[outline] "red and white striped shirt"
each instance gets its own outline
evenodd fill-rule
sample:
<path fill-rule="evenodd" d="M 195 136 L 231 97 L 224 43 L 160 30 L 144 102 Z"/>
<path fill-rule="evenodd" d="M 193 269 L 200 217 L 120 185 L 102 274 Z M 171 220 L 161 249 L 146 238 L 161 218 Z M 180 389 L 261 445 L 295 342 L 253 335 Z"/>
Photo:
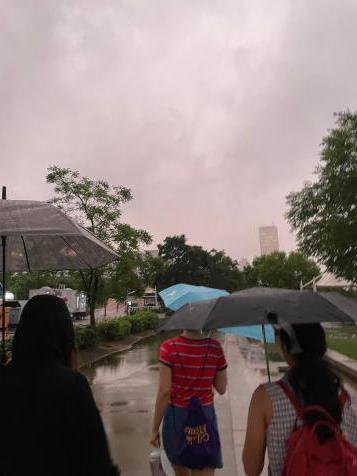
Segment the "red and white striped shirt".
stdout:
<path fill-rule="evenodd" d="M 207 338 L 203 339 L 191 339 L 183 336 L 179 336 L 172 339 L 168 339 L 161 344 L 159 357 L 159 361 L 172 369 L 171 404 L 180 407 L 186 407 L 191 397 L 197 395 L 200 400 L 202 405 L 209 405 L 213 403 L 213 384 L 217 372 L 226 369 L 227 365 L 223 350 L 220 344 L 217 340 Z"/>

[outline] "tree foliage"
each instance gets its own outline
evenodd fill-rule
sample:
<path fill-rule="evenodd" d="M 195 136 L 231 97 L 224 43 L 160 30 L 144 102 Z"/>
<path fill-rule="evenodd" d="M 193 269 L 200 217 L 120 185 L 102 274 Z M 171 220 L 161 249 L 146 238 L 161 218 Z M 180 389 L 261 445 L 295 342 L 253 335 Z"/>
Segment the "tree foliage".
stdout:
<path fill-rule="evenodd" d="M 75 282 L 73 273 L 67 272 L 57 272 L 48 271 L 44 272 L 18 272 L 10 274 L 7 280 L 7 289 L 15 295 L 16 299 L 23 300 L 27 300 L 29 296 L 29 289 L 37 289 L 44 286 L 56 288 L 62 285 L 69 288 L 75 287 Z"/>
<path fill-rule="evenodd" d="M 313 260 L 306 258 L 301 252 L 292 252 L 288 255 L 284 252 L 275 252 L 271 254 L 258 257 L 254 259 L 252 264 L 244 269 L 246 287 L 263 286 L 279 288 L 295 289 L 299 289 L 301 283 L 306 283 L 320 274 L 320 270 Z"/>
<path fill-rule="evenodd" d="M 357 113 L 345 112 L 337 115 L 337 126 L 323 139 L 320 164 L 316 171 L 317 179 L 315 183 L 306 183 L 301 191 L 290 193 L 286 199 L 290 207 L 287 217 L 292 227 L 297 233 L 298 244 L 301 250 L 310 256 L 314 256 L 332 272 L 341 277 L 357 282 Z"/>
<path fill-rule="evenodd" d="M 110 280 L 112 276 L 120 272 L 120 267 L 128 269 L 128 258 L 139 252 L 140 244 L 148 244 L 152 241 L 147 231 L 135 229 L 127 224 L 121 223 L 121 207 L 133 199 L 131 190 L 125 187 L 110 186 L 105 180 L 95 180 L 80 176 L 79 172 L 56 166 L 52 166 L 48 168 L 47 182 L 54 185 L 55 197 L 50 201 L 74 218 L 119 254 L 118 265 L 110 265 L 103 270 L 90 270 L 80 273 L 89 300 L 91 324 L 95 326 L 95 306 L 102 291 L 103 297 L 108 293 L 108 287 L 104 285 L 103 280 Z"/>
<path fill-rule="evenodd" d="M 158 246 L 159 252 L 159 257 L 151 263 L 157 266 L 157 272 L 154 280 L 157 286 L 162 289 L 175 284 L 182 283 L 200 285 L 233 291 L 240 289 L 243 285 L 243 280 L 242 273 L 239 271 L 237 262 L 226 255 L 224 251 L 210 250 L 209 252 L 200 246 L 187 244 L 185 235 L 167 237 L 162 244 Z"/>

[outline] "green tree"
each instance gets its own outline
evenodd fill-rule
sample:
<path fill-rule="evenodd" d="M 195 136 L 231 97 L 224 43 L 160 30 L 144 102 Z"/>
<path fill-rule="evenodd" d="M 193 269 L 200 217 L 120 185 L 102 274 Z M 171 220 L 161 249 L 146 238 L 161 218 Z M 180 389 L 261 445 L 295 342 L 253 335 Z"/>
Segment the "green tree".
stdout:
<path fill-rule="evenodd" d="M 167 265 L 164 259 L 160 256 L 153 256 L 150 252 L 146 252 L 141 255 L 140 264 L 139 262 L 140 275 L 145 285 L 152 288 L 156 287 L 160 287 L 160 281 L 166 270 Z"/>
<path fill-rule="evenodd" d="M 187 244 L 185 235 L 167 237 L 162 244 L 158 246 L 160 258 L 163 260 L 164 265 L 162 265 L 157 277 L 158 287 L 162 289 L 175 284 L 182 283 L 207 286 L 232 291 L 242 288 L 243 284 L 242 273 L 239 271 L 237 263 L 227 256 L 224 251 L 219 251 L 215 250 L 207 251 L 200 246 Z"/>
<path fill-rule="evenodd" d="M 228 256 L 227 256 L 223 250 L 219 251 L 212 249 L 208 254 L 208 265 L 209 275 L 208 286 L 213 288 L 224 289 L 230 292 L 236 291 L 244 287 L 244 274 L 239 269 L 237 261 L 233 260 Z"/>
<path fill-rule="evenodd" d="M 183 283 L 197 285 L 207 285 L 209 277 L 208 274 L 208 253 L 199 246 L 190 246 L 186 243 L 186 239 L 185 235 L 166 237 L 162 245 L 158 245 L 159 255 L 166 263 L 166 267 L 164 272 L 159 279 L 159 284 L 161 289 L 179 283 Z"/>
<path fill-rule="evenodd" d="M 337 124 L 323 140 L 320 160 L 320 164 L 316 171 L 317 179 L 314 183 L 305 184 L 301 191 L 290 193 L 287 198 L 289 209 L 287 217 L 292 227 L 297 233 L 299 248 L 309 256 L 314 256 L 332 272 L 341 277 L 357 282 L 357 113 L 347 112 L 337 114 Z"/>
<path fill-rule="evenodd" d="M 29 289 L 37 289 L 44 286 L 55 287 L 62 285 L 66 287 L 73 287 L 74 283 L 74 279 L 72 273 L 66 272 L 55 272 L 48 271 L 44 272 L 18 272 L 9 274 L 7 281 L 8 284 L 7 289 L 13 293 L 14 293 L 16 299 L 27 300 L 29 296 Z"/>
<path fill-rule="evenodd" d="M 80 176 L 79 172 L 56 166 L 52 166 L 48 168 L 47 182 L 54 185 L 55 197 L 50 201 L 65 211 L 113 249 L 119 254 L 119 263 L 129 251 L 138 251 L 140 244 L 150 244 L 152 238 L 146 231 L 134 229 L 130 225 L 121 223 L 121 207 L 133 199 L 131 190 L 125 187 L 111 186 L 105 180 L 95 180 Z M 95 309 L 100 294 L 107 295 L 104 290 L 103 281 L 109 280 L 111 274 L 117 270 L 116 265 L 110 265 L 103 269 L 92 269 L 79 273 L 74 273 L 78 278 L 79 274 L 83 283 L 83 287 L 88 296 L 90 311 L 91 326 L 95 326 Z"/>
<path fill-rule="evenodd" d="M 309 281 L 320 274 L 320 270 L 313 260 L 306 258 L 301 252 L 292 252 L 288 255 L 284 252 L 275 252 L 271 254 L 258 257 L 254 259 L 252 265 L 245 268 L 244 272 L 246 276 L 246 282 L 249 287 L 254 286 L 263 286 L 279 288 L 295 289 L 299 289 L 301 282 L 305 283 Z"/>

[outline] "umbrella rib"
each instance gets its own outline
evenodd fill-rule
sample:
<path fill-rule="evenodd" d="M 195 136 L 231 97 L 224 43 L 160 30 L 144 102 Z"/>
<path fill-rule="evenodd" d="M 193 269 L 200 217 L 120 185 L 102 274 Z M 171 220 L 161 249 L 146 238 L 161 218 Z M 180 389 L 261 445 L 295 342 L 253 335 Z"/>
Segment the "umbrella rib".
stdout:
<path fill-rule="evenodd" d="M 210 315 L 213 312 L 217 305 L 219 300 L 224 296 L 221 296 L 217 298 L 216 301 L 213 306 L 211 310 L 210 311 Z M 206 322 L 206 325 L 205 325 L 201 328 L 206 329 L 210 329 L 207 327 L 205 327 L 209 325 L 209 322 Z"/>
<path fill-rule="evenodd" d="M 23 235 L 21 235 L 21 239 L 22 241 L 25 254 L 28 270 L 30 273 L 31 271 L 27 250 L 25 242 Z"/>
<path fill-rule="evenodd" d="M 86 260 L 82 257 L 80 253 L 72 247 L 68 241 L 62 236 L 63 241 L 68 245 L 76 254 L 84 263 L 88 269 L 92 269 L 93 267 L 88 264 Z"/>

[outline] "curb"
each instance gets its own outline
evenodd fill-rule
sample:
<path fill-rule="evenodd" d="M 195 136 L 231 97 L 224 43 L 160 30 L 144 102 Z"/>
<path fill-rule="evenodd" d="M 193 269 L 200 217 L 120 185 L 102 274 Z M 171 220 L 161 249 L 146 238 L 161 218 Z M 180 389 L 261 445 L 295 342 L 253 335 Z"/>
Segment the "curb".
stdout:
<path fill-rule="evenodd" d="M 336 360 L 332 357 L 328 355 L 326 355 L 325 359 L 332 368 L 335 369 L 345 375 L 349 378 L 354 381 L 357 381 L 357 370 L 342 362 Z"/>
<path fill-rule="evenodd" d="M 78 370 L 79 370 L 85 367 L 89 367 L 98 362 L 112 355 L 127 351 L 129 350 L 135 345 L 139 342 L 145 339 L 150 338 L 154 336 L 159 334 L 160 331 L 153 331 L 151 334 L 143 336 L 139 336 L 132 342 L 123 348 L 118 349 L 114 349 L 111 351 L 98 357 L 94 358 L 94 359 L 87 362 L 85 362 L 78 366 Z"/>

